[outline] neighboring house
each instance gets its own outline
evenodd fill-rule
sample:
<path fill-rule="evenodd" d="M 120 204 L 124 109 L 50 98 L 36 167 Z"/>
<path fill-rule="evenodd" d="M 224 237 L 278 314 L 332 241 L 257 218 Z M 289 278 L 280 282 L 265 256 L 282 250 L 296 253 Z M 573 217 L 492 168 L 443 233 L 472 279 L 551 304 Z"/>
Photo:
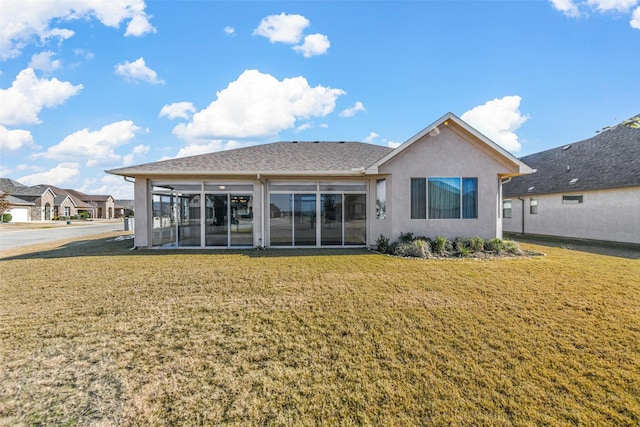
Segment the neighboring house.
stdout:
<path fill-rule="evenodd" d="M 44 221 L 51 220 L 53 216 L 55 193 L 49 187 L 40 185 L 28 187 L 16 181 L 5 178 L 0 178 L 0 190 L 12 196 L 27 202 L 32 203 L 29 216 L 29 220 L 34 221 Z"/>
<path fill-rule="evenodd" d="M 109 195 L 90 195 L 70 189 L 62 189 L 55 186 L 47 185 L 26 186 L 16 181 L 6 178 L 0 178 L 0 191 L 19 199 L 31 203 L 28 218 L 33 221 L 46 221 L 61 217 L 71 217 L 76 216 L 84 212 L 88 213 L 90 218 L 107 219 L 114 218 L 115 208 L 115 199 Z"/>
<path fill-rule="evenodd" d="M 90 195 L 75 190 L 65 189 L 64 191 L 81 201 L 87 206 L 87 210 L 90 211 L 92 218 L 101 219 L 110 219 L 114 218 L 115 210 L 115 199 L 110 195 Z"/>
<path fill-rule="evenodd" d="M 4 213 L 10 214 L 12 217 L 11 222 L 26 222 L 31 221 L 31 211 L 34 206 L 35 208 L 35 203 L 24 200 L 14 196 L 8 195 L 6 198 L 9 204 L 9 209 Z"/>
<path fill-rule="evenodd" d="M 503 225 L 506 232 L 640 244 L 640 115 L 630 120 L 608 129 L 589 139 L 527 156 L 520 159 L 538 171 L 533 174 L 514 178 L 504 186 L 504 214 Z"/>
<path fill-rule="evenodd" d="M 114 210 L 116 218 L 133 217 L 134 215 L 134 200 L 115 200 L 115 206 Z"/>
<path fill-rule="evenodd" d="M 358 142 L 279 142 L 110 170 L 107 173 L 135 178 L 135 247 L 246 247 L 257 246 L 280 247 L 356 247 L 373 246 L 380 235 L 396 240 L 403 231 L 433 237 L 480 236 L 487 238 L 500 237 L 502 233 L 500 213 L 502 182 L 511 177 L 532 172 L 531 168 L 491 141 L 450 112 L 395 149 Z"/>

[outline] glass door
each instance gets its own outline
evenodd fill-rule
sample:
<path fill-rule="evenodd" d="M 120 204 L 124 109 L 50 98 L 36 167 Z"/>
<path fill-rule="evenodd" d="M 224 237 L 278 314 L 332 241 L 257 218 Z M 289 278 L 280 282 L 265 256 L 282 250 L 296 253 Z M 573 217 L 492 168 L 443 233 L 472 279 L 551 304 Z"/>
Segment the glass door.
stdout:
<path fill-rule="evenodd" d="M 228 199 L 227 194 L 206 194 L 205 199 L 206 207 L 205 211 L 206 231 L 205 246 L 227 246 L 228 242 Z"/>
<path fill-rule="evenodd" d="M 342 245 L 343 239 L 342 198 L 342 194 L 321 194 L 321 245 Z"/>
<path fill-rule="evenodd" d="M 294 246 L 316 246 L 316 194 L 294 194 Z"/>
<path fill-rule="evenodd" d="M 201 199 L 200 194 L 194 194 L 190 195 L 177 195 L 178 205 L 178 246 L 200 246 L 201 242 L 200 231 L 201 231 L 200 208 L 200 203 Z"/>
<path fill-rule="evenodd" d="M 253 246 L 253 197 L 249 195 L 237 195 L 231 194 L 230 197 L 231 216 L 230 235 L 230 246 Z"/>

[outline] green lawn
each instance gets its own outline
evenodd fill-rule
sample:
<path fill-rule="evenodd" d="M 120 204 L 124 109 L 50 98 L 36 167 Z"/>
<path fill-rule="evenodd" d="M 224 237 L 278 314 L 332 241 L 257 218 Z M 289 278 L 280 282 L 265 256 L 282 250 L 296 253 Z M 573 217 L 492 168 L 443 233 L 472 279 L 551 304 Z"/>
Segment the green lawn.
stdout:
<path fill-rule="evenodd" d="M 0 425 L 576 425 L 638 425 L 640 421 L 640 261 L 528 244 L 524 248 L 547 253 L 544 257 L 483 260 L 421 260 L 393 258 L 361 250 L 298 251 L 284 250 L 221 252 L 128 250 L 132 241 L 108 242 L 102 239 L 0 260 Z"/>

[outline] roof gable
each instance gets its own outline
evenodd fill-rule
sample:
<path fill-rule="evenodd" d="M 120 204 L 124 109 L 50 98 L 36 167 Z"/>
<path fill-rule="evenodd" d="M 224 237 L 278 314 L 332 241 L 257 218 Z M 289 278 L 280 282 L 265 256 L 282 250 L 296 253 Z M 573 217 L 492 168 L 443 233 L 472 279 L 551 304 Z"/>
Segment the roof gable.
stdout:
<path fill-rule="evenodd" d="M 624 125 L 619 125 L 601 132 L 592 138 L 526 156 L 522 160 L 537 169 L 537 173 L 527 176 L 515 178 L 504 186 L 504 195 L 510 196 L 578 191 L 636 186 L 640 186 L 640 128 Z"/>
<path fill-rule="evenodd" d="M 448 126 L 451 128 L 457 128 L 464 133 L 478 142 L 478 146 L 487 154 L 511 165 L 515 168 L 516 172 L 511 172 L 505 171 L 503 176 L 514 176 L 532 173 L 533 169 L 523 162 L 479 132 L 452 113 L 448 113 L 443 116 L 431 124 L 370 166 L 367 171 L 369 173 L 378 173 L 378 168 L 392 159 L 421 139 L 431 136 L 436 136 L 440 133 L 439 128 L 442 126 Z"/>

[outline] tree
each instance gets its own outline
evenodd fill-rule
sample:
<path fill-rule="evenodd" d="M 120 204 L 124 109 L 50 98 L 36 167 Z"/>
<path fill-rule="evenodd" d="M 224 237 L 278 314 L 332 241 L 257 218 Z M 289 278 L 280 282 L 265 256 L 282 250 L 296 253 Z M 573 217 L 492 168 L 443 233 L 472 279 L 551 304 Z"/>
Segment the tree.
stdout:
<path fill-rule="evenodd" d="M 10 204 L 8 200 L 7 199 L 7 193 L 0 193 L 0 223 L 4 218 L 4 213 L 8 211 L 10 208 Z"/>

